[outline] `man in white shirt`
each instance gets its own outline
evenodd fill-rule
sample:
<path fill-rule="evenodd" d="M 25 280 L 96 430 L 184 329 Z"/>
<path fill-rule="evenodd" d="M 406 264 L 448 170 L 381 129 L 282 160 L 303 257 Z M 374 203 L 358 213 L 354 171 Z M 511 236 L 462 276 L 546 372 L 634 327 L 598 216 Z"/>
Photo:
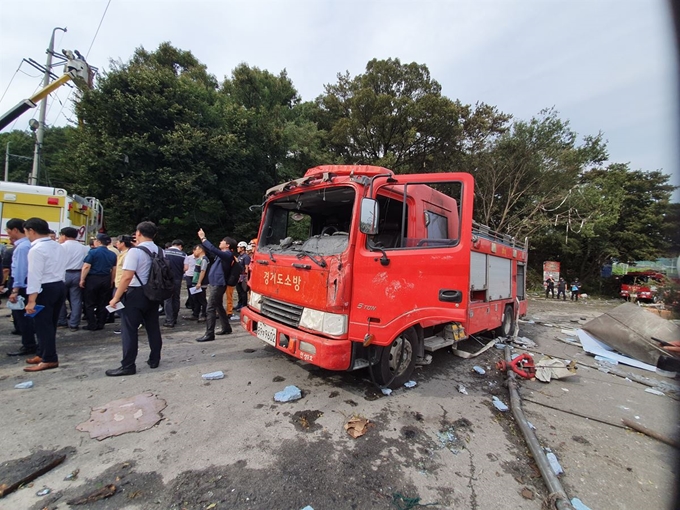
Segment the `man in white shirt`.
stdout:
<path fill-rule="evenodd" d="M 120 312 L 122 318 L 121 325 L 121 330 L 123 349 L 123 357 L 120 368 L 105 371 L 107 376 L 122 376 L 136 374 L 136 359 L 138 352 L 138 328 L 143 323 L 147 333 L 150 351 L 147 363 L 151 369 L 158 368 L 161 356 L 162 342 L 159 320 L 158 302 L 152 302 L 145 295 L 141 285 L 148 282 L 151 266 L 151 257 L 140 248 L 144 248 L 153 254 L 159 254 L 159 248 L 154 244 L 153 240 L 158 230 L 154 223 L 146 221 L 137 225 L 135 248 L 130 249 L 123 263 L 123 274 L 114 296 L 109 305 L 114 308 L 118 302 L 122 302 L 125 307 Z"/>
<path fill-rule="evenodd" d="M 26 313 L 30 315 L 36 312 L 36 306 L 40 304 L 43 308 L 32 318 L 38 343 L 37 356 L 26 360 L 31 366 L 23 369 L 27 372 L 35 372 L 59 367 L 56 349 L 56 330 L 60 311 L 64 301 L 65 290 L 64 281 L 66 262 L 65 252 L 59 244 L 51 239 L 49 225 L 45 220 L 38 218 L 29 218 L 24 224 L 24 231 L 31 244 L 28 256 L 28 272 L 26 292 L 28 299 L 25 309 Z"/>
<path fill-rule="evenodd" d="M 65 275 L 66 299 L 70 304 L 71 313 L 67 323 L 67 315 L 66 304 L 63 305 L 61 310 L 58 325 L 64 327 L 68 326 L 71 331 L 78 331 L 82 314 L 82 290 L 79 284 L 83 265 L 84 258 L 91 251 L 89 247 L 77 241 L 78 232 L 76 228 L 72 227 L 65 227 L 61 229 L 58 240 L 64 250 L 66 259 L 66 271 Z"/>

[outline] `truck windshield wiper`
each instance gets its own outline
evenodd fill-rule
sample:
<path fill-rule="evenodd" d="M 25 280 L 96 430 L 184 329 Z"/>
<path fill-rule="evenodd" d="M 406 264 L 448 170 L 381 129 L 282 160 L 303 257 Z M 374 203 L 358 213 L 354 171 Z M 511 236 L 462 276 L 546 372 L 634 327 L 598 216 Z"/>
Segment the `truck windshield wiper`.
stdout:
<path fill-rule="evenodd" d="M 314 254 L 310 252 L 303 249 L 300 249 L 300 250 L 297 256 L 299 258 L 303 258 L 301 257 L 306 256 L 308 257 L 315 263 L 319 266 L 323 268 L 325 268 L 327 265 L 325 261 L 321 255 L 319 255 L 319 260 L 316 259 Z"/>
<path fill-rule="evenodd" d="M 272 251 L 273 248 L 270 247 L 268 251 L 269 256 L 272 262 L 276 263 L 276 261 L 273 256 Z"/>

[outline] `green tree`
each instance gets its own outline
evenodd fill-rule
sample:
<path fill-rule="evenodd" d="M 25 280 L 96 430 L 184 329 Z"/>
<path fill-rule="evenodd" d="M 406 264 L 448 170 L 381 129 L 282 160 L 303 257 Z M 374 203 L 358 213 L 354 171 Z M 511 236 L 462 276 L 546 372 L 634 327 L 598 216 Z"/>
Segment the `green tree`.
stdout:
<path fill-rule="evenodd" d="M 475 164 L 469 168 L 475 177 L 477 186 L 475 201 L 476 218 L 479 222 L 501 231 L 520 237 L 534 234 L 549 226 L 562 211 L 562 206 L 576 187 L 583 172 L 601 164 L 607 159 L 607 151 L 601 135 L 585 137 L 580 144 L 577 135 L 569 127 L 569 123 L 560 119 L 554 109 L 548 109 L 528 121 L 516 121 L 508 131 L 499 135 L 480 148 L 473 148 L 471 159 Z"/>
<path fill-rule="evenodd" d="M 352 78 L 348 73 L 338 75 L 338 83 L 325 85 L 325 94 L 316 99 L 318 111 L 315 117 L 320 128 L 327 132 L 325 140 L 328 148 L 337 158 L 348 164 L 373 164 L 387 167 L 398 173 L 433 172 L 452 170 L 464 151 L 464 125 L 472 113 L 471 108 L 441 95 L 441 86 L 431 77 L 427 66 L 415 63 L 403 64 L 397 59 L 378 60 L 374 59 L 367 64 L 365 73 Z"/>

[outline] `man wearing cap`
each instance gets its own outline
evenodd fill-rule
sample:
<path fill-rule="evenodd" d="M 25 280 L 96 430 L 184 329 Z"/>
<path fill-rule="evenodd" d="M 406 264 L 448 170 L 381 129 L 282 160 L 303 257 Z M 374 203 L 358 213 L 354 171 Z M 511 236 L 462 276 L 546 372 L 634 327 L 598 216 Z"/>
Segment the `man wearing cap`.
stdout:
<path fill-rule="evenodd" d="M 98 233 L 94 241 L 94 248 L 88 252 L 85 258 L 81 272 L 80 287 L 84 289 L 85 316 L 88 324 L 84 329 L 89 330 L 102 330 L 106 322 L 108 314 L 106 307 L 111 297 L 111 290 L 113 286 L 113 276 L 116 274 L 112 271 L 117 261 L 116 255 L 107 248 L 112 239 L 106 234 Z"/>
<path fill-rule="evenodd" d="M 70 304 L 71 313 L 67 323 L 67 313 L 65 301 L 60 312 L 59 321 L 59 326 L 68 326 L 71 331 L 78 331 L 82 314 L 82 290 L 80 286 L 80 280 L 84 259 L 90 251 L 89 247 L 77 241 L 78 232 L 76 228 L 72 227 L 65 227 L 60 230 L 59 242 L 66 256 L 66 274 L 64 282 L 66 289 L 66 298 Z"/>

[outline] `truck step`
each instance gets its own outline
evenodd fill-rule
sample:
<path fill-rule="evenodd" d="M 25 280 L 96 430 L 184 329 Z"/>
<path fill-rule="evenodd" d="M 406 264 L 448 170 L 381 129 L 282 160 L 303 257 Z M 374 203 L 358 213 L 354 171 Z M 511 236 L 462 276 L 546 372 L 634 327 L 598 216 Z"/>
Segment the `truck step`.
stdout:
<path fill-rule="evenodd" d="M 446 339 L 439 336 L 432 336 L 424 339 L 424 345 L 425 351 L 433 352 L 440 349 L 450 346 L 454 344 L 454 339 Z"/>

